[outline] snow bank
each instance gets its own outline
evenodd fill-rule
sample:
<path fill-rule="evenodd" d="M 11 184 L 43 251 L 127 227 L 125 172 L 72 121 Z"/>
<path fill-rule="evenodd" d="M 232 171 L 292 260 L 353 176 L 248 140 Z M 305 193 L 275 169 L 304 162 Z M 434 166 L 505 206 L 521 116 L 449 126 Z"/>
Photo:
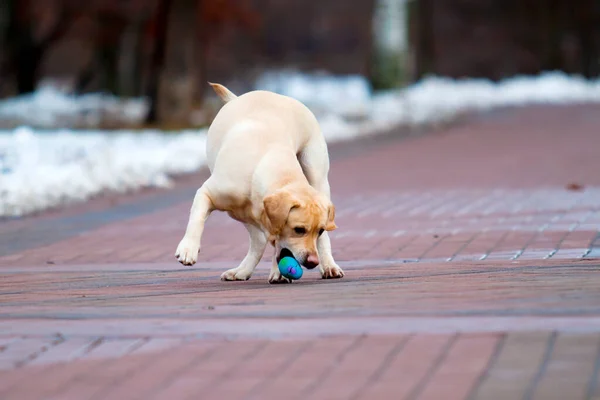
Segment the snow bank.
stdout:
<path fill-rule="evenodd" d="M 551 72 L 535 77 L 518 76 L 496 83 L 481 79 L 468 79 L 458 80 L 436 77 L 427 78 L 405 89 L 374 96 L 372 103 L 372 118 L 376 120 L 385 120 L 414 125 L 442 120 L 467 111 L 481 111 L 504 106 L 517 106 L 529 104 L 558 104 L 600 102 L 600 80 L 589 81 L 579 77 L 572 77 L 560 72 Z M 398 113 L 399 106 L 403 108 L 402 112 Z"/>
<path fill-rule="evenodd" d="M 101 122 L 109 120 L 112 124 L 131 124 L 143 122 L 148 110 L 148 102 L 144 99 L 123 99 L 107 94 L 94 93 L 77 96 L 68 94 L 54 85 L 47 85 L 39 88 L 36 92 L 0 101 L 0 119 L 42 128 L 53 128 L 59 126 L 98 126 Z"/>
<path fill-rule="evenodd" d="M 18 216 L 73 201 L 83 200 L 105 191 L 124 191 L 146 186 L 164 186 L 169 184 L 169 176 L 197 170 L 205 164 L 205 130 L 182 131 L 176 134 L 153 131 L 136 132 L 128 131 L 115 132 L 66 130 L 47 132 L 22 127 L 11 131 L 0 131 L 0 216 Z M 600 102 L 600 80 L 589 81 L 559 73 L 549 73 L 534 77 L 517 77 L 498 83 L 481 80 L 455 80 L 431 77 L 403 90 L 374 93 L 362 77 L 329 77 L 323 74 L 307 75 L 285 72 L 266 74 L 257 81 L 257 88 L 271 90 L 297 98 L 315 110 L 327 141 L 333 142 L 370 134 L 375 131 L 401 125 L 411 126 L 442 121 L 464 112 L 490 109 L 495 107 L 542 103 L 563 104 L 568 103 Z M 100 109 L 92 107 L 107 99 L 98 95 L 89 95 L 88 100 L 63 98 L 44 91 L 33 95 L 29 104 L 23 98 L 4 101 L 0 106 L 0 114 L 11 107 L 32 121 L 47 121 L 71 110 Z M 142 111 L 134 106 L 123 112 L 126 117 L 137 118 Z M 118 109 L 119 99 L 105 101 Z"/>
<path fill-rule="evenodd" d="M 69 131 L 39 132 L 23 127 L 10 132 L 0 133 L 0 216 L 17 216 L 75 201 L 81 201 L 106 191 L 122 192 L 147 186 L 168 186 L 169 176 L 199 170 L 205 163 L 205 131 L 188 131 L 175 134 L 168 134 L 156 131 L 136 132 Z"/>
<path fill-rule="evenodd" d="M 401 125 L 412 126 L 447 121 L 462 113 L 487 110 L 499 107 L 532 104 L 562 104 L 600 102 L 600 79 L 590 80 L 567 75 L 561 72 L 548 72 L 535 77 L 527 76 L 518 76 L 496 83 L 483 79 L 457 79 L 430 77 L 404 89 L 372 93 L 366 80 L 360 76 L 334 77 L 323 74 L 303 74 L 285 71 L 277 73 L 267 73 L 258 80 L 256 87 L 273 91 L 299 99 L 316 111 L 326 137 L 329 141 L 342 140 L 364 135 Z"/>
<path fill-rule="evenodd" d="M 370 85 L 366 79 L 360 75 L 332 76 L 323 72 L 310 74 L 286 70 L 282 71 L 269 71 L 260 76 L 255 83 L 256 89 L 268 90 L 298 99 L 309 107 L 318 117 L 332 114 L 347 117 L 368 117 L 372 94 Z"/>

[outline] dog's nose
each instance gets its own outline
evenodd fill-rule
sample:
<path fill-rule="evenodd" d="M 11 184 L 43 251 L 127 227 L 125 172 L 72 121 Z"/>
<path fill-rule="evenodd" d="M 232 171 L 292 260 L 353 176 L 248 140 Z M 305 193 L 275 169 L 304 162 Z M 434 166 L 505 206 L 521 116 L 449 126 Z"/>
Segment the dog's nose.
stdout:
<path fill-rule="evenodd" d="M 304 266 L 308 269 L 312 269 L 318 266 L 319 264 L 319 260 L 318 256 L 314 255 L 309 255 L 306 260 L 304 264 Z"/>

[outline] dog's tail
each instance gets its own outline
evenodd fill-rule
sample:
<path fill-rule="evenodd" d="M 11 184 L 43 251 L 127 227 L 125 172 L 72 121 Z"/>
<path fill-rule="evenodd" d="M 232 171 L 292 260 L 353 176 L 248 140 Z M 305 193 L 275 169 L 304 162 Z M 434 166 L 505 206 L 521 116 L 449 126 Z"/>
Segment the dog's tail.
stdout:
<path fill-rule="evenodd" d="M 222 85 L 214 83 L 208 82 L 211 86 L 217 95 L 226 103 L 237 98 L 237 96 L 228 89 Z"/>

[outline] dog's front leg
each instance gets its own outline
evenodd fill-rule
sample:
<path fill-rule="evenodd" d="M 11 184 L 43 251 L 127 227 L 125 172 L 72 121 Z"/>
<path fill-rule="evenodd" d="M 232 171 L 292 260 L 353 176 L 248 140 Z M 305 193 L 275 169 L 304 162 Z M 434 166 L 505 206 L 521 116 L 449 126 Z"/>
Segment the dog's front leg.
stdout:
<path fill-rule="evenodd" d="M 320 261 L 319 267 L 322 278 L 326 279 L 330 279 L 341 278 L 345 275 L 343 270 L 338 266 L 334 259 L 332 254 L 331 243 L 328 232 L 324 232 L 317 240 L 317 244 Z"/>
<path fill-rule="evenodd" d="M 213 204 L 207 192 L 206 183 L 196 192 L 191 209 L 188 223 L 184 237 L 180 242 L 177 248 L 175 255 L 179 262 L 185 265 L 192 265 L 196 263 L 200 248 L 200 244 L 206 220 L 214 208 Z"/>
<path fill-rule="evenodd" d="M 323 279 L 332 279 L 344 277 L 344 272 L 336 263 L 332 254 L 331 242 L 327 230 L 321 234 L 317 240 L 317 248 L 319 255 L 319 269 Z M 330 201 L 330 186 L 326 174 L 319 173 L 313 168 L 308 167 L 305 167 L 307 177 L 310 183 L 326 198 Z M 327 168 L 323 167 L 321 171 L 327 172 Z"/>
<path fill-rule="evenodd" d="M 330 200 L 330 187 L 328 179 L 329 167 L 329 161 L 326 143 L 320 134 L 315 139 L 304 148 L 299 159 L 304 173 L 309 183 L 327 199 Z M 338 266 L 333 257 L 331 247 L 331 243 L 327 230 L 317 239 L 317 248 L 319 255 L 319 268 L 322 278 L 327 279 L 338 278 L 342 278 L 344 274 L 343 270 Z"/>
<path fill-rule="evenodd" d="M 221 276 L 221 280 L 225 281 L 244 280 L 248 280 L 253 273 L 263 254 L 267 244 L 267 236 L 261 229 L 249 224 L 245 224 L 250 237 L 250 243 L 248 253 L 237 268 L 234 268 L 224 272 Z"/>

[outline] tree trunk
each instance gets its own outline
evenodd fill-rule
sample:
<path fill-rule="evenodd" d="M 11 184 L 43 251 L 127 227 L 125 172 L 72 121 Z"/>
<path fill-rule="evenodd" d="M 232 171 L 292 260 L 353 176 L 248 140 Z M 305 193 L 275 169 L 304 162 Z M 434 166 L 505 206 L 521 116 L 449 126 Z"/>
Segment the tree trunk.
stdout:
<path fill-rule="evenodd" d="M 154 44 L 154 48 L 150 65 L 148 90 L 147 95 L 150 100 L 150 107 L 147 119 L 147 123 L 155 123 L 158 119 L 158 102 L 160 79 L 165 59 L 169 15 L 172 1 L 170 0 L 160 0 L 156 10 L 156 16 L 155 18 L 156 28 Z"/>
<path fill-rule="evenodd" d="M 25 45 L 21 44 L 16 52 L 15 63 L 15 71 L 18 94 L 27 94 L 35 91 L 39 78 L 39 71 L 43 57 L 44 49 L 31 43 Z"/>
<path fill-rule="evenodd" d="M 144 31 L 145 21 L 143 17 L 136 16 L 124 33 L 121 41 L 119 53 L 120 73 L 119 84 L 123 95 L 137 97 L 143 95 L 143 80 L 145 71 L 143 69 L 144 65 L 143 61 L 144 55 Z"/>
<path fill-rule="evenodd" d="M 100 60 L 102 72 L 102 80 L 101 87 L 110 93 L 118 96 L 122 94 L 120 90 L 118 78 L 118 47 L 112 46 L 103 46 L 99 51 L 101 57 Z"/>
<path fill-rule="evenodd" d="M 597 32 L 598 28 L 596 8 L 600 11 L 600 7 L 595 5 L 593 1 L 588 0 L 583 2 L 578 9 L 579 13 L 576 14 L 579 27 L 579 42 L 581 50 L 581 73 L 587 78 L 591 79 L 597 76 L 599 71 L 598 66 L 598 60 L 599 58 L 597 40 L 598 36 Z"/>
<path fill-rule="evenodd" d="M 9 0 L 7 7 L 9 18 L 6 37 L 6 41 L 8 50 L 8 62 L 10 71 L 14 74 L 18 94 L 26 94 L 34 91 L 37 85 L 39 68 L 41 63 L 44 51 L 43 47 L 35 43 L 31 30 L 30 21 L 26 18 L 21 18 L 21 9 L 18 7 L 26 7 L 28 2 L 17 3 L 17 0 Z"/>
<path fill-rule="evenodd" d="M 414 46 L 415 57 L 414 64 L 414 80 L 418 80 L 435 71 L 434 48 L 434 36 L 432 31 L 433 27 L 432 23 L 433 15 L 433 4 L 432 0 L 414 0 L 409 3 L 410 30 L 412 34 L 412 39 L 410 39 Z"/>
<path fill-rule="evenodd" d="M 141 96 L 142 92 L 142 85 L 144 73 L 143 69 L 144 63 L 143 64 L 144 52 L 144 23 L 138 22 L 135 28 L 135 32 L 136 36 L 135 41 L 135 46 L 133 54 L 133 60 L 131 72 L 132 86 L 132 95 L 135 97 Z"/>
<path fill-rule="evenodd" d="M 95 73 L 96 66 L 95 61 L 95 55 L 93 55 L 89 63 L 84 68 L 77 76 L 75 80 L 74 93 L 80 95 L 85 91 L 87 86 L 91 83 L 94 77 Z"/>
<path fill-rule="evenodd" d="M 202 106 L 203 104 L 207 86 L 208 74 L 208 55 L 210 48 L 210 39 L 209 34 L 205 31 L 204 27 L 200 27 L 198 33 L 198 40 L 196 46 L 199 48 L 197 52 L 197 74 L 196 72 L 198 86 L 195 95 L 195 101 L 198 106 Z"/>
<path fill-rule="evenodd" d="M 29 93 L 35 91 L 39 78 L 39 71 L 45 54 L 52 44 L 61 38 L 66 32 L 69 25 L 69 19 L 72 15 L 69 9 L 65 7 L 60 9 L 56 22 L 45 38 L 38 40 L 34 37 L 30 12 L 30 2 L 26 0 L 9 0 L 8 7 L 9 20 L 6 38 L 9 61 L 9 68 L 16 78 L 17 90 L 19 94 Z"/>

